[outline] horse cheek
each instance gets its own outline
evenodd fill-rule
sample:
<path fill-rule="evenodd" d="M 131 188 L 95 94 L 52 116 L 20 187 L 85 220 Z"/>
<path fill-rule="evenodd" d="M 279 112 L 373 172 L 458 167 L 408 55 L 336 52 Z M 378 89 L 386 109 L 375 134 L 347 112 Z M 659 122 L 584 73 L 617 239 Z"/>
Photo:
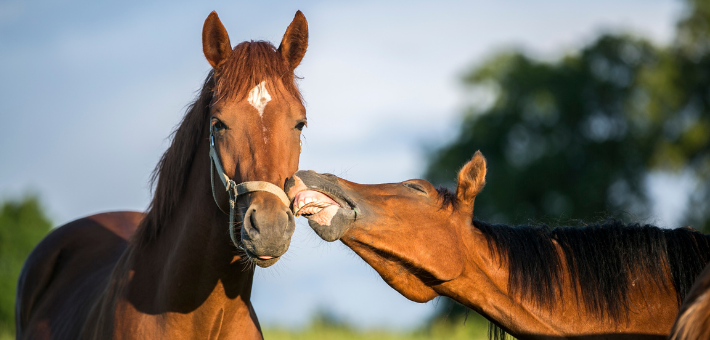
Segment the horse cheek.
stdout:
<path fill-rule="evenodd" d="M 411 262 L 430 275 L 437 281 L 445 282 L 450 281 L 460 276 L 464 268 L 464 264 L 455 234 L 443 232 L 433 237 L 429 237 L 425 240 L 421 240 L 413 243 L 421 245 L 428 245 L 423 247 L 418 246 L 415 252 L 415 258 L 410 260 Z"/>

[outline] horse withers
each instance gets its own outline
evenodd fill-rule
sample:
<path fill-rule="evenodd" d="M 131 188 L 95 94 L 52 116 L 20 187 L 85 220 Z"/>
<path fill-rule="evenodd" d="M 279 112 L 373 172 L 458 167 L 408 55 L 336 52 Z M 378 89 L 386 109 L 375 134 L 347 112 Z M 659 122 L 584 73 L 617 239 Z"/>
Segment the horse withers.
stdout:
<path fill-rule="evenodd" d="M 171 145 L 162 157 L 154 172 L 154 196 L 147 213 L 120 212 L 100 214 L 74 221 L 54 230 L 31 253 L 24 266 L 19 281 L 16 306 L 17 339 L 262 339 L 261 330 L 250 301 L 255 264 L 264 268 L 274 264 L 288 248 L 295 224 L 283 187 L 285 181 L 298 169 L 301 131 L 306 123 L 306 113 L 293 74 L 306 52 L 308 37 L 307 21 L 299 10 L 287 29 L 278 48 L 265 41 L 243 42 L 232 48 L 227 32 L 214 11 L 207 17 L 203 29 L 203 51 L 212 68 L 198 96 L 175 131 Z"/>
<path fill-rule="evenodd" d="M 447 296 L 482 314 L 495 325 L 492 335 L 499 338 L 507 332 L 521 339 L 665 339 L 675 319 L 679 304 L 710 257 L 710 243 L 707 236 L 688 228 L 664 229 L 636 224 L 624 225 L 617 221 L 576 227 L 517 226 L 495 225 L 474 219 L 474 200 L 485 184 L 486 161 L 479 151 L 459 172 L 457 192 L 436 188 L 425 180 L 411 180 L 400 183 L 365 185 L 350 182 L 332 175 L 299 170 L 285 187 L 293 202 L 294 214 L 305 216 L 316 233 L 327 241 L 340 240 L 376 270 L 386 283 L 410 300 L 424 302 L 439 296 Z"/>

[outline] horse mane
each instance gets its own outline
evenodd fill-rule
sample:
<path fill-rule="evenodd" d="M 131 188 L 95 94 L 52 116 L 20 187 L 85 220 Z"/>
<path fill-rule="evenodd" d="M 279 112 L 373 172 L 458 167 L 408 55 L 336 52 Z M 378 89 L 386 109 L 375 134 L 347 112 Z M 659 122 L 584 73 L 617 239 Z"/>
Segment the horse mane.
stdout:
<path fill-rule="evenodd" d="M 587 311 L 602 318 L 607 317 L 618 322 L 630 308 L 629 287 L 639 278 L 644 285 L 647 280 L 661 288 L 675 290 L 679 306 L 689 291 L 695 279 L 710 259 L 710 238 L 691 228 L 663 229 L 651 225 L 625 224 L 617 220 L 577 227 L 519 226 L 492 224 L 474 220 L 472 224 L 486 236 L 489 250 L 501 264 L 506 264 L 509 269 L 508 287 L 511 294 L 517 295 L 540 306 L 550 308 L 562 297 L 563 271 L 569 276 L 575 292 L 579 292 Z"/>
<path fill-rule="evenodd" d="M 133 240 L 139 246 L 147 244 L 158 237 L 162 225 L 165 224 L 177 206 L 187 186 L 191 167 L 201 141 L 207 138 L 210 108 L 216 100 L 230 99 L 237 100 L 244 99 L 252 88 L 268 78 L 274 81 L 280 80 L 287 92 L 302 103 L 302 98 L 296 83 L 296 78 L 279 52 L 271 43 L 264 41 L 245 41 L 236 46 L 229 57 L 215 70 L 210 71 L 197 97 L 189 106 L 183 119 L 171 135 L 171 145 L 162 156 L 152 173 L 150 181 L 153 192 L 153 197 L 145 218 L 141 221 Z M 278 86 L 271 86 L 276 91 L 280 90 Z"/>
<path fill-rule="evenodd" d="M 456 194 L 447 188 L 442 186 L 436 188 L 440 202 L 441 208 L 444 209 L 450 207 L 454 210 L 456 210 L 458 206 L 458 200 Z"/>

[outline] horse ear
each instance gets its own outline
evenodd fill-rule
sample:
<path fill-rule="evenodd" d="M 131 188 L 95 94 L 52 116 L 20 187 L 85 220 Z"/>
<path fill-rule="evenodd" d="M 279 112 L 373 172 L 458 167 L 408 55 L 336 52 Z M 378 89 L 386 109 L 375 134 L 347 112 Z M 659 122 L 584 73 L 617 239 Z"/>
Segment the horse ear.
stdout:
<path fill-rule="evenodd" d="M 288 27 L 283 37 L 280 45 L 278 49 L 284 59 L 292 72 L 300 63 L 306 52 L 308 44 L 308 27 L 306 19 L 300 10 L 296 12 L 293 22 Z"/>
<path fill-rule="evenodd" d="M 457 198 L 461 204 L 465 205 L 467 209 L 472 209 L 475 197 L 482 190 L 485 185 L 486 167 L 486 160 L 480 151 L 477 151 L 472 158 L 460 171 L 458 177 Z"/>
<path fill-rule="evenodd" d="M 232 50 L 231 44 L 226 30 L 215 11 L 212 11 L 204 22 L 202 34 L 203 51 L 206 58 L 213 68 L 217 68 L 228 57 Z"/>

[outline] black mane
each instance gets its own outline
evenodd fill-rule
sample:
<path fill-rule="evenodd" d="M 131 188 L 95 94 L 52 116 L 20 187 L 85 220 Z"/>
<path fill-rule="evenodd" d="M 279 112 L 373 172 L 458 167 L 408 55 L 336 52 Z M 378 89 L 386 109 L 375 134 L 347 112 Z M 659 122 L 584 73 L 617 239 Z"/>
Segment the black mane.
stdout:
<path fill-rule="evenodd" d="M 447 207 L 451 207 L 455 210 L 457 208 L 458 202 L 456 194 L 445 187 L 441 186 L 436 188 L 442 209 L 446 209 Z"/>
<path fill-rule="evenodd" d="M 515 226 L 493 225 L 474 219 L 473 225 L 487 237 L 489 249 L 502 265 L 507 265 L 509 269 L 508 289 L 511 293 L 542 307 L 552 308 L 561 297 L 563 270 L 569 275 L 576 291 L 581 291 L 581 299 L 587 311 L 601 317 L 619 321 L 629 309 L 629 288 L 635 279 L 648 281 L 666 289 L 674 289 L 679 306 L 690 289 L 696 277 L 703 269 L 710 258 L 710 238 L 691 228 L 663 229 L 651 225 L 627 224 L 614 220 L 601 224 L 592 224 L 581 227 Z M 555 241 L 563 251 L 558 251 Z"/>

